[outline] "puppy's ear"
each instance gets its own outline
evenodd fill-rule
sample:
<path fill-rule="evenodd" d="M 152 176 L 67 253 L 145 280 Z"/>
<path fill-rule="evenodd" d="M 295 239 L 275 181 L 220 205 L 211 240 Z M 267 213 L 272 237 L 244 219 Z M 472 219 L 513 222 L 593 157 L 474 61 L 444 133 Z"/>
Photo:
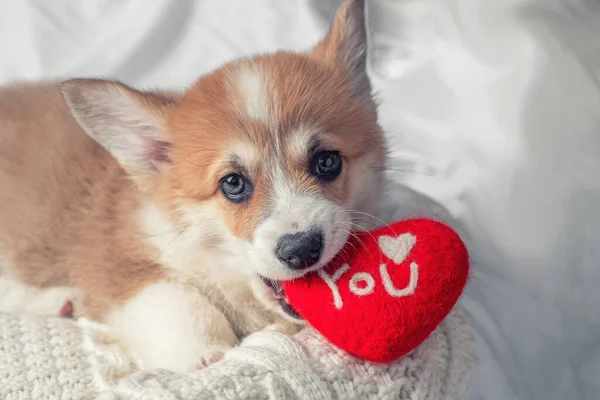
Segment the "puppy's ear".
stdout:
<path fill-rule="evenodd" d="M 327 35 L 312 51 L 313 56 L 342 68 L 348 75 L 349 83 L 353 94 L 370 96 L 371 88 L 366 69 L 367 61 L 367 34 L 365 16 L 365 0 L 345 0 L 337 12 L 332 25 Z"/>
<path fill-rule="evenodd" d="M 166 95 L 138 91 L 118 82 L 93 79 L 74 79 L 60 83 L 60 89 L 76 120 L 85 132 L 111 153 L 124 169 L 134 178 L 157 173 L 170 164 L 169 154 L 171 145 L 165 130 L 164 109 L 176 100 Z"/>

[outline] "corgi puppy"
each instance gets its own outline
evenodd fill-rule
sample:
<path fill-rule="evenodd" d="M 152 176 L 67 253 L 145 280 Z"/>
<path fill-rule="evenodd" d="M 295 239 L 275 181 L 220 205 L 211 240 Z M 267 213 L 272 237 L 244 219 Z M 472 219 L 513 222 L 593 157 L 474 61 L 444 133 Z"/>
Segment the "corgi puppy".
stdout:
<path fill-rule="evenodd" d="M 212 364 L 247 334 L 267 328 L 292 334 L 303 324 L 285 300 L 277 282 L 293 279 L 322 267 L 340 251 L 352 230 L 373 228 L 381 196 L 385 146 L 366 70 L 367 40 L 363 0 L 345 0 L 327 36 L 310 51 L 303 53 L 280 52 L 234 61 L 197 80 L 195 84 L 183 93 L 140 91 L 119 82 L 93 79 L 75 79 L 64 82 L 13 85 L 0 90 L 0 311 L 56 316 L 66 307 L 76 315 L 107 324 L 142 368 L 163 368 L 184 372 Z"/>

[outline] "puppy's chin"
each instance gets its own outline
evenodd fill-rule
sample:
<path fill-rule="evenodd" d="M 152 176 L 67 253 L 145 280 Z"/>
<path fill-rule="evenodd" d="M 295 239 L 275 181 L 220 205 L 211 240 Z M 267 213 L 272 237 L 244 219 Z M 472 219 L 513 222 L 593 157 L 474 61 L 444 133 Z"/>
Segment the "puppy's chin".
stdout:
<path fill-rule="evenodd" d="M 297 324 L 304 324 L 303 319 L 288 302 L 281 282 L 298 278 L 310 272 L 318 270 L 328 263 L 338 254 L 345 243 L 349 235 L 345 234 L 344 238 L 339 238 L 339 245 L 326 249 L 321 260 L 313 266 L 299 271 L 295 271 L 285 267 L 282 263 L 277 260 L 271 260 L 270 262 L 258 264 L 257 274 L 251 277 L 251 288 L 256 298 L 268 309 L 281 315 L 288 320 Z"/>
<path fill-rule="evenodd" d="M 296 324 L 303 325 L 304 321 L 302 318 L 287 301 L 283 288 L 279 281 L 267 279 L 258 275 L 251 278 L 251 288 L 256 298 L 269 310 L 282 316 L 287 320 Z"/>

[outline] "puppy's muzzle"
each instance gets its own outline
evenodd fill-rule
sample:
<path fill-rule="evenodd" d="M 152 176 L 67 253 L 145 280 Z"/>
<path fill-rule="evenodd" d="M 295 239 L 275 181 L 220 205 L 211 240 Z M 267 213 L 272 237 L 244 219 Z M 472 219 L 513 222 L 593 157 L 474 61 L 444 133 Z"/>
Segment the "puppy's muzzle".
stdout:
<path fill-rule="evenodd" d="M 275 252 L 279 260 L 290 269 L 295 270 L 302 270 L 310 267 L 317 263 L 321 256 L 323 248 L 323 235 L 319 232 L 310 231 L 308 232 L 300 232 L 292 234 L 288 234 L 281 236 L 277 244 Z"/>

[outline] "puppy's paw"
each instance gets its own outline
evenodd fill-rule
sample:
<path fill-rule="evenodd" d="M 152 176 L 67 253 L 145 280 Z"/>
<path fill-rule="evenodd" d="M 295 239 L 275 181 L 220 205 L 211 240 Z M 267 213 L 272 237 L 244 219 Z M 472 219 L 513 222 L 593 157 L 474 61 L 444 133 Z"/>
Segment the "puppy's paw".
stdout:
<path fill-rule="evenodd" d="M 59 317 L 72 315 L 73 311 L 73 305 L 80 296 L 80 292 L 76 289 L 69 287 L 59 287 L 41 288 L 28 285 L 16 280 L 4 277 L 0 277 L 0 311 L 15 314 L 23 314 L 34 315 L 44 317 Z"/>
<path fill-rule="evenodd" d="M 59 313 L 59 317 L 68 318 L 73 318 L 74 314 L 74 308 L 73 303 L 71 300 L 67 300 L 63 305 L 60 310 Z"/>
<path fill-rule="evenodd" d="M 201 369 L 218 362 L 222 360 L 225 354 L 231 347 L 224 345 L 216 345 L 218 346 L 213 346 L 209 348 L 201 355 L 200 360 L 197 365 L 195 369 Z"/>

